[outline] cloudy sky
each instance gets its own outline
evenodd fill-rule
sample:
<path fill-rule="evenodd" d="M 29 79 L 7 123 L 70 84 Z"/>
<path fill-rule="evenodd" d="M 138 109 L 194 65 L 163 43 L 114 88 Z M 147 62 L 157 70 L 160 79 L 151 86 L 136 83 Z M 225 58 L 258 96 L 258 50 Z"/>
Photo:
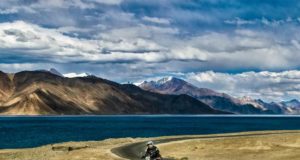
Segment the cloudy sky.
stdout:
<path fill-rule="evenodd" d="M 185 79 L 200 87 L 207 87 L 237 96 L 250 96 L 267 100 L 274 100 L 278 101 L 296 98 L 300 99 L 300 0 L 254 0 L 248 1 L 242 0 L 111 0 L 10 0 L 0 2 L 0 69 L 6 72 L 16 72 L 22 70 L 30 70 L 55 68 L 64 73 L 74 72 L 79 74 L 85 72 L 119 82 L 132 82 L 164 76 L 177 76 Z"/>

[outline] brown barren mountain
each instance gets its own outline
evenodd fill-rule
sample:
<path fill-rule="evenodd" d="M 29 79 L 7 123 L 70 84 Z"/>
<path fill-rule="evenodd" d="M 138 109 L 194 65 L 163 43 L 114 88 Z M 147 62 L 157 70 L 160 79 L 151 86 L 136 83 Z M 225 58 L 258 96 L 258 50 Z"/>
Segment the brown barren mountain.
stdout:
<path fill-rule="evenodd" d="M 9 115 L 59 115 L 96 114 L 221 114 L 225 112 L 215 110 L 203 103 L 187 95 L 164 95 L 145 91 L 133 85 L 123 85 L 97 77 L 91 76 L 80 78 L 66 78 L 44 71 L 24 71 L 14 74 L 7 74 L 0 71 L 0 114 Z"/>

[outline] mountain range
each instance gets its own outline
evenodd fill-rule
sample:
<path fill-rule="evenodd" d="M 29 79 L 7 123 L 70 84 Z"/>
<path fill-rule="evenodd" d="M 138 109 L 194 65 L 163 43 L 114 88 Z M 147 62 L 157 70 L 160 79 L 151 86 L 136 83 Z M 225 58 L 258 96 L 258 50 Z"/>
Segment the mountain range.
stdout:
<path fill-rule="evenodd" d="M 72 115 L 123 114 L 300 114 L 300 102 L 295 99 L 289 101 L 275 102 L 267 103 L 260 99 L 253 99 L 249 97 L 238 98 L 206 88 L 199 88 L 181 79 L 173 77 L 168 77 L 160 79 L 156 81 L 145 81 L 139 85 L 127 84 L 121 84 L 94 76 L 89 74 L 80 74 L 79 77 L 74 76 L 66 77 L 55 69 L 48 70 L 26 71 L 15 73 L 5 73 L 0 71 L 0 114 L 5 115 Z"/>
<path fill-rule="evenodd" d="M 296 99 L 289 101 L 276 103 L 276 102 L 267 103 L 260 99 L 253 99 L 249 97 L 236 98 L 224 93 L 220 93 L 210 89 L 206 88 L 199 88 L 181 79 L 173 77 L 168 77 L 153 81 L 145 81 L 137 86 L 145 90 L 162 94 L 167 94 L 180 95 L 185 94 L 195 98 L 204 103 L 215 109 L 228 112 L 239 114 L 300 114 L 300 102 Z"/>
<path fill-rule="evenodd" d="M 69 78 L 65 77 L 53 68 L 49 71 L 44 70 L 34 71 L 24 71 L 12 74 L 6 73 L 0 71 L 0 114 L 5 115 L 69 115 L 110 114 L 227 114 L 230 112 L 220 111 L 215 109 L 191 96 L 185 94 L 175 95 L 163 94 L 147 91 L 131 84 L 121 84 L 94 76 L 90 76 Z"/>

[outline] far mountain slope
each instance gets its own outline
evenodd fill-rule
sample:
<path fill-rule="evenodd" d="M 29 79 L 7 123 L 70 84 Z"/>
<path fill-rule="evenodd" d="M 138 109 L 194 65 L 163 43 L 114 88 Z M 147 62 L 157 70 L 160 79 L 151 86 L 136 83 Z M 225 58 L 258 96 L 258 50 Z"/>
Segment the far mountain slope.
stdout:
<path fill-rule="evenodd" d="M 240 114 L 275 114 L 278 112 L 263 107 L 256 102 L 248 100 L 239 99 L 235 98 L 223 93 L 219 93 L 210 89 L 204 88 L 199 88 L 183 80 L 177 78 L 171 77 L 167 77 L 169 78 L 164 78 L 157 81 L 144 82 L 139 85 L 142 89 L 153 92 L 164 94 L 170 94 L 179 95 L 184 94 L 189 95 L 201 101 L 218 110 L 220 110 Z"/>

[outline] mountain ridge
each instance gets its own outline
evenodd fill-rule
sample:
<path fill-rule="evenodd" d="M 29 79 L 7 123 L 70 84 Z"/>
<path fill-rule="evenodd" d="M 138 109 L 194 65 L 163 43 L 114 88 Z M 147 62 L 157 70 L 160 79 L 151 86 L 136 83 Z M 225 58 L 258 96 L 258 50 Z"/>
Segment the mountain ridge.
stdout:
<path fill-rule="evenodd" d="M 139 85 L 142 89 L 153 92 L 164 94 L 175 94 L 173 95 L 185 94 L 189 95 L 205 103 L 213 108 L 224 111 L 240 114 L 300 114 L 300 102 L 297 100 L 292 100 L 288 102 L 272 103 L 267 103 L 260 99 L 253 99 L 249 97 L 236 98 L 224 93 L 220 93 L 210 89 L 206 88 L 199 88 L 181 79 L 173 77 L 172 78 L 168 77 L 169 78 L 163 78 L 159 80 L 155 81 L 145 81 Z"/>
<path fill-rule="evenodd" d="M 112 81 L 93 76 L 84 77 L 68 78 L 59 76 L 48 71 L 21 71 L 10 76 L 4 72 L 0 72 L 0 114 L 9 115 L 67 115 L 90 114 L 226 114 L 229 112 L 218 111 L 199 101 L 189 96 L 177 95 L 163 95 L 142 90 L 135 86 L 122 85 Z"/>

